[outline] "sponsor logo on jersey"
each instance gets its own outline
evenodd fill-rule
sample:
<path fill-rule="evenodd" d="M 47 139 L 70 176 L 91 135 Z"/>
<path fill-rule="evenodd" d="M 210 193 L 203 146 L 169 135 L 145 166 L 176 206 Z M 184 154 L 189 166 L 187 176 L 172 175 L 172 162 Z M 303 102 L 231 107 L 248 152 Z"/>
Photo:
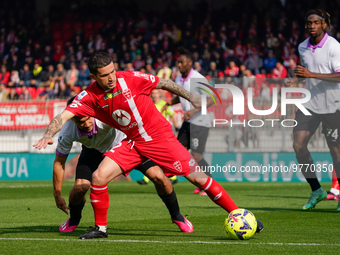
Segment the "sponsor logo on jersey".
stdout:
<path fill-rule="evenodd" d="M 189 166 L 191 167 L 195 165 L 195 160 L 193 159 L 192 158 L 189 162 Z"/>
<path fill-rule="evenodd" d="M 132 122 L 129 126 L 125 128 L 121 128 L 122 132 L 124 130 L 129 130 L 134 127 L 139 125 L 138 124 L 135 120 L 135 122 Z"/>
<path fill-rule="evenodd" d="M 151 80 L 149 81 L 153 82 L 155 81 L 155 76 L 150 74 L 147 74 L 139 72 L 133 72 L 134 74 L 134 76 L 143 78 L 147 80 Z"/>
<path fill-rule="evenodd" d="M 178 172 L 182 172 L 182 166 L 180 161 L 177 161 L 173 163 L 173 165 L 176 171 L 177 170 Z"/>
<path fill-rule="evenodd" d="M 122 126 L 128 126 L 131 121 L 131 117 L 129 113 L 123 110 L 119 109 L 118 109 L 112 113 L 112 116 L 115 121 Z"/>
<path fill-rule="evenodd" d="M 122 92 L 124 96 L 127 100 L 130 100 L 132 98 L 132 94 L 130 89 L 124 89 L 126 90 L 122 90 L 124 91 Z"/>
<path fill-rule="evenodd" d="M 87 92 L 85 91 L 83 91 L 79 94 L 78 95 L 76 98 L 78 101 L 82 101 L 80 100 L 87 95 Z"/>
<path fill-rule="evenodd" d="M 118 95 L 122 93 L 121 90 L 119 90 L 114 93 L 108 93 L 104 96 L 104 100 L 111 99 Z"/>
<path fill-rule="evenodd" d="M 103 109 L 107 107 L 109 107 L 108 103 L 107 105 L 102 106 L 101 108 Z"/>

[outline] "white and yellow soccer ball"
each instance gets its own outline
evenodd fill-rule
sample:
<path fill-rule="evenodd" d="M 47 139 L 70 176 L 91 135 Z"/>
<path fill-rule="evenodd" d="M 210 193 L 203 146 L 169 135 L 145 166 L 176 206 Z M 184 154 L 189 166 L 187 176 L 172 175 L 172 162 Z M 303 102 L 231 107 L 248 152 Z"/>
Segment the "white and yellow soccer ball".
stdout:
<path fill-rule="evenodd" d="M 255 217 L 253 213 L 248 210 L 244 209 L 236 209 L 229 213 L 228 217 L 225 220 L 225 224 L 224 222 L 225 229 L 228 234 L 232 239 L 241 240 L 245 240 L 250 238 L 255 234 L 257 227 L 257 222 Z"/>

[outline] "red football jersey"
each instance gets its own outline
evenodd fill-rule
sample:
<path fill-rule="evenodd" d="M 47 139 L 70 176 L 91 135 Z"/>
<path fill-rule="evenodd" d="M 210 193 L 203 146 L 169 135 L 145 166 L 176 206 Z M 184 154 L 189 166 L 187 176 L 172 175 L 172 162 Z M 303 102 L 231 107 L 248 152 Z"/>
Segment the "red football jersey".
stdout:
<path fill-rule="evenodd" d="M 77 116 L 89 116 L 94 117 L 107 124 L 125 133 L 129 139 L 136 141 L 149 141 L 168 133 L 172 133 L 172 129 L 169 123 L 155 107 L 150 96 L 151 91 L 158 85 L 159 78 L 153 75 L 132 71 L 116 72 L 117 80 L 115 88 L 109 91 L 104 91 L 94 82 L 86 89 L 78 94 L 72 103 L 65 108 Z"/>

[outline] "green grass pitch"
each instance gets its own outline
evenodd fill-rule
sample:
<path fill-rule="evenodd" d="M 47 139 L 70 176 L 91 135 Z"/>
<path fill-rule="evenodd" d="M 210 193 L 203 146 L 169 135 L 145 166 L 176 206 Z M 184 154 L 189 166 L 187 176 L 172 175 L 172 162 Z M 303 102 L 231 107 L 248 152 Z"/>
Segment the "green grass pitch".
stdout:
<path fill-rule="evenodd" d="M 172 224 L 166 208 L 156 193 L 153 185 L 141 186 L 134 182 L 113 182 L 109 184 L 110 202 L 108 217 L 108 239 L 78 240 L 78 236 L 82 235 L 94 221 L 92 208 L 88 199 L 83 212 L 83 218 L 78 228 L 72 233 L 58 233 L 58 226 L 69 217 L 55 207 L 51 182 L 9 182 L 1 181 L 0 186 L 0 254 L 137 254 L 299 254 L 337 254 L 340 248 L 339 238 L 340 212 L 336 211 L 337 201 L 321 201 L 314 210 L 305 212 L 301 210 L 302 205 L 307 202 L 310 190 L 307 183 L 221 183 L 238 205 L 251 211 L 264 223 L 265 228 L 263 232 L 246 241 L 231 240 L 225 233 L 223 223 L 227 213 L 209 200 L 208 196 L 193 195 L 194 187 L 187 182 L 181 182 L 174 185 L 183 215 L 187 215 L 194 226 L 194 233 L 181 233 L 176 225 Z M 66 200 L 73 183 L 64 182 L 63 196 Z M 331 184 L 323 182 L 323 187 L 328 190 Z"/>

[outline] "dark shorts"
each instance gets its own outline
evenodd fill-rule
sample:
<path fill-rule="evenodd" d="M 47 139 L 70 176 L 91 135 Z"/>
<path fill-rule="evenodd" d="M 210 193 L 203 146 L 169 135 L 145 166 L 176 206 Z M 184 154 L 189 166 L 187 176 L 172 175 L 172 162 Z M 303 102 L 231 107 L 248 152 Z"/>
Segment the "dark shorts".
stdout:
<path fill-rule="evenodd" d="M 322 132 L 325 136 L 328 141 L 336 144 L 340 144 L 339 134 L 340 136 L 340 111 L 336 111 L 335 113 L 325 114 L 318 114 L 313 112 L 309 110 L 312 115 L 304 115 L 299 109 L 296 113 L 295 121 L 296 120 L 298 124 L 294 127 L 293 132 L 300 131 L 308 131 L 313 134 L 322 122 Z"/>
<path fill-rule="evenodd" d="M 209 132 L 209 128 L 195 125 L 188 122 L 184 122 L 181 127 L 179 131 L 178 136 L 177 138 L 182 145 L 187 148 L 193 150 L 191 151 L 203 153 L 205 151 L 205 147 L 207 140 L 207 139 Z"/>
<path fill-rule="evenodd" d="M 90 181 L 91 183 L 92 179 L 92 175 L 95 170 L 96 172 L 96 170 L 103 159 L 103 154 L 98 151 L 95 149 L 87 148 L 86 146 L 82 145 L 82 150 L 77 164 L 76 171 L 76 179 L 85 179 Z M 135 169 L 140 171 L 144 174 L 149 168 L 158 165 L 151 160 L 149 159 L 144 162 L 136 167 L 135 168 Z"/>
<path fill-rule="evenodd" d="M 82 145 L 82 150 L 77 164 L 76 171 L 76 179 L 85 179 L 90 181 L 91 183 L 92 179 L 92 173 L 96 170 L 103 159 L 103 154 L 97 150 L 92 148 L 87 148 L 86 146 Z"/>
<path fill-rule="evenodd" d="M 136 167 L 135 168 L 135 169 L 140 171 L 141 172 L 145 175 L 145 173 L 150 167 L 157 166 L 157 164 L 152 161 L 153 160 L 147 159 L 146 161 Z"/>

